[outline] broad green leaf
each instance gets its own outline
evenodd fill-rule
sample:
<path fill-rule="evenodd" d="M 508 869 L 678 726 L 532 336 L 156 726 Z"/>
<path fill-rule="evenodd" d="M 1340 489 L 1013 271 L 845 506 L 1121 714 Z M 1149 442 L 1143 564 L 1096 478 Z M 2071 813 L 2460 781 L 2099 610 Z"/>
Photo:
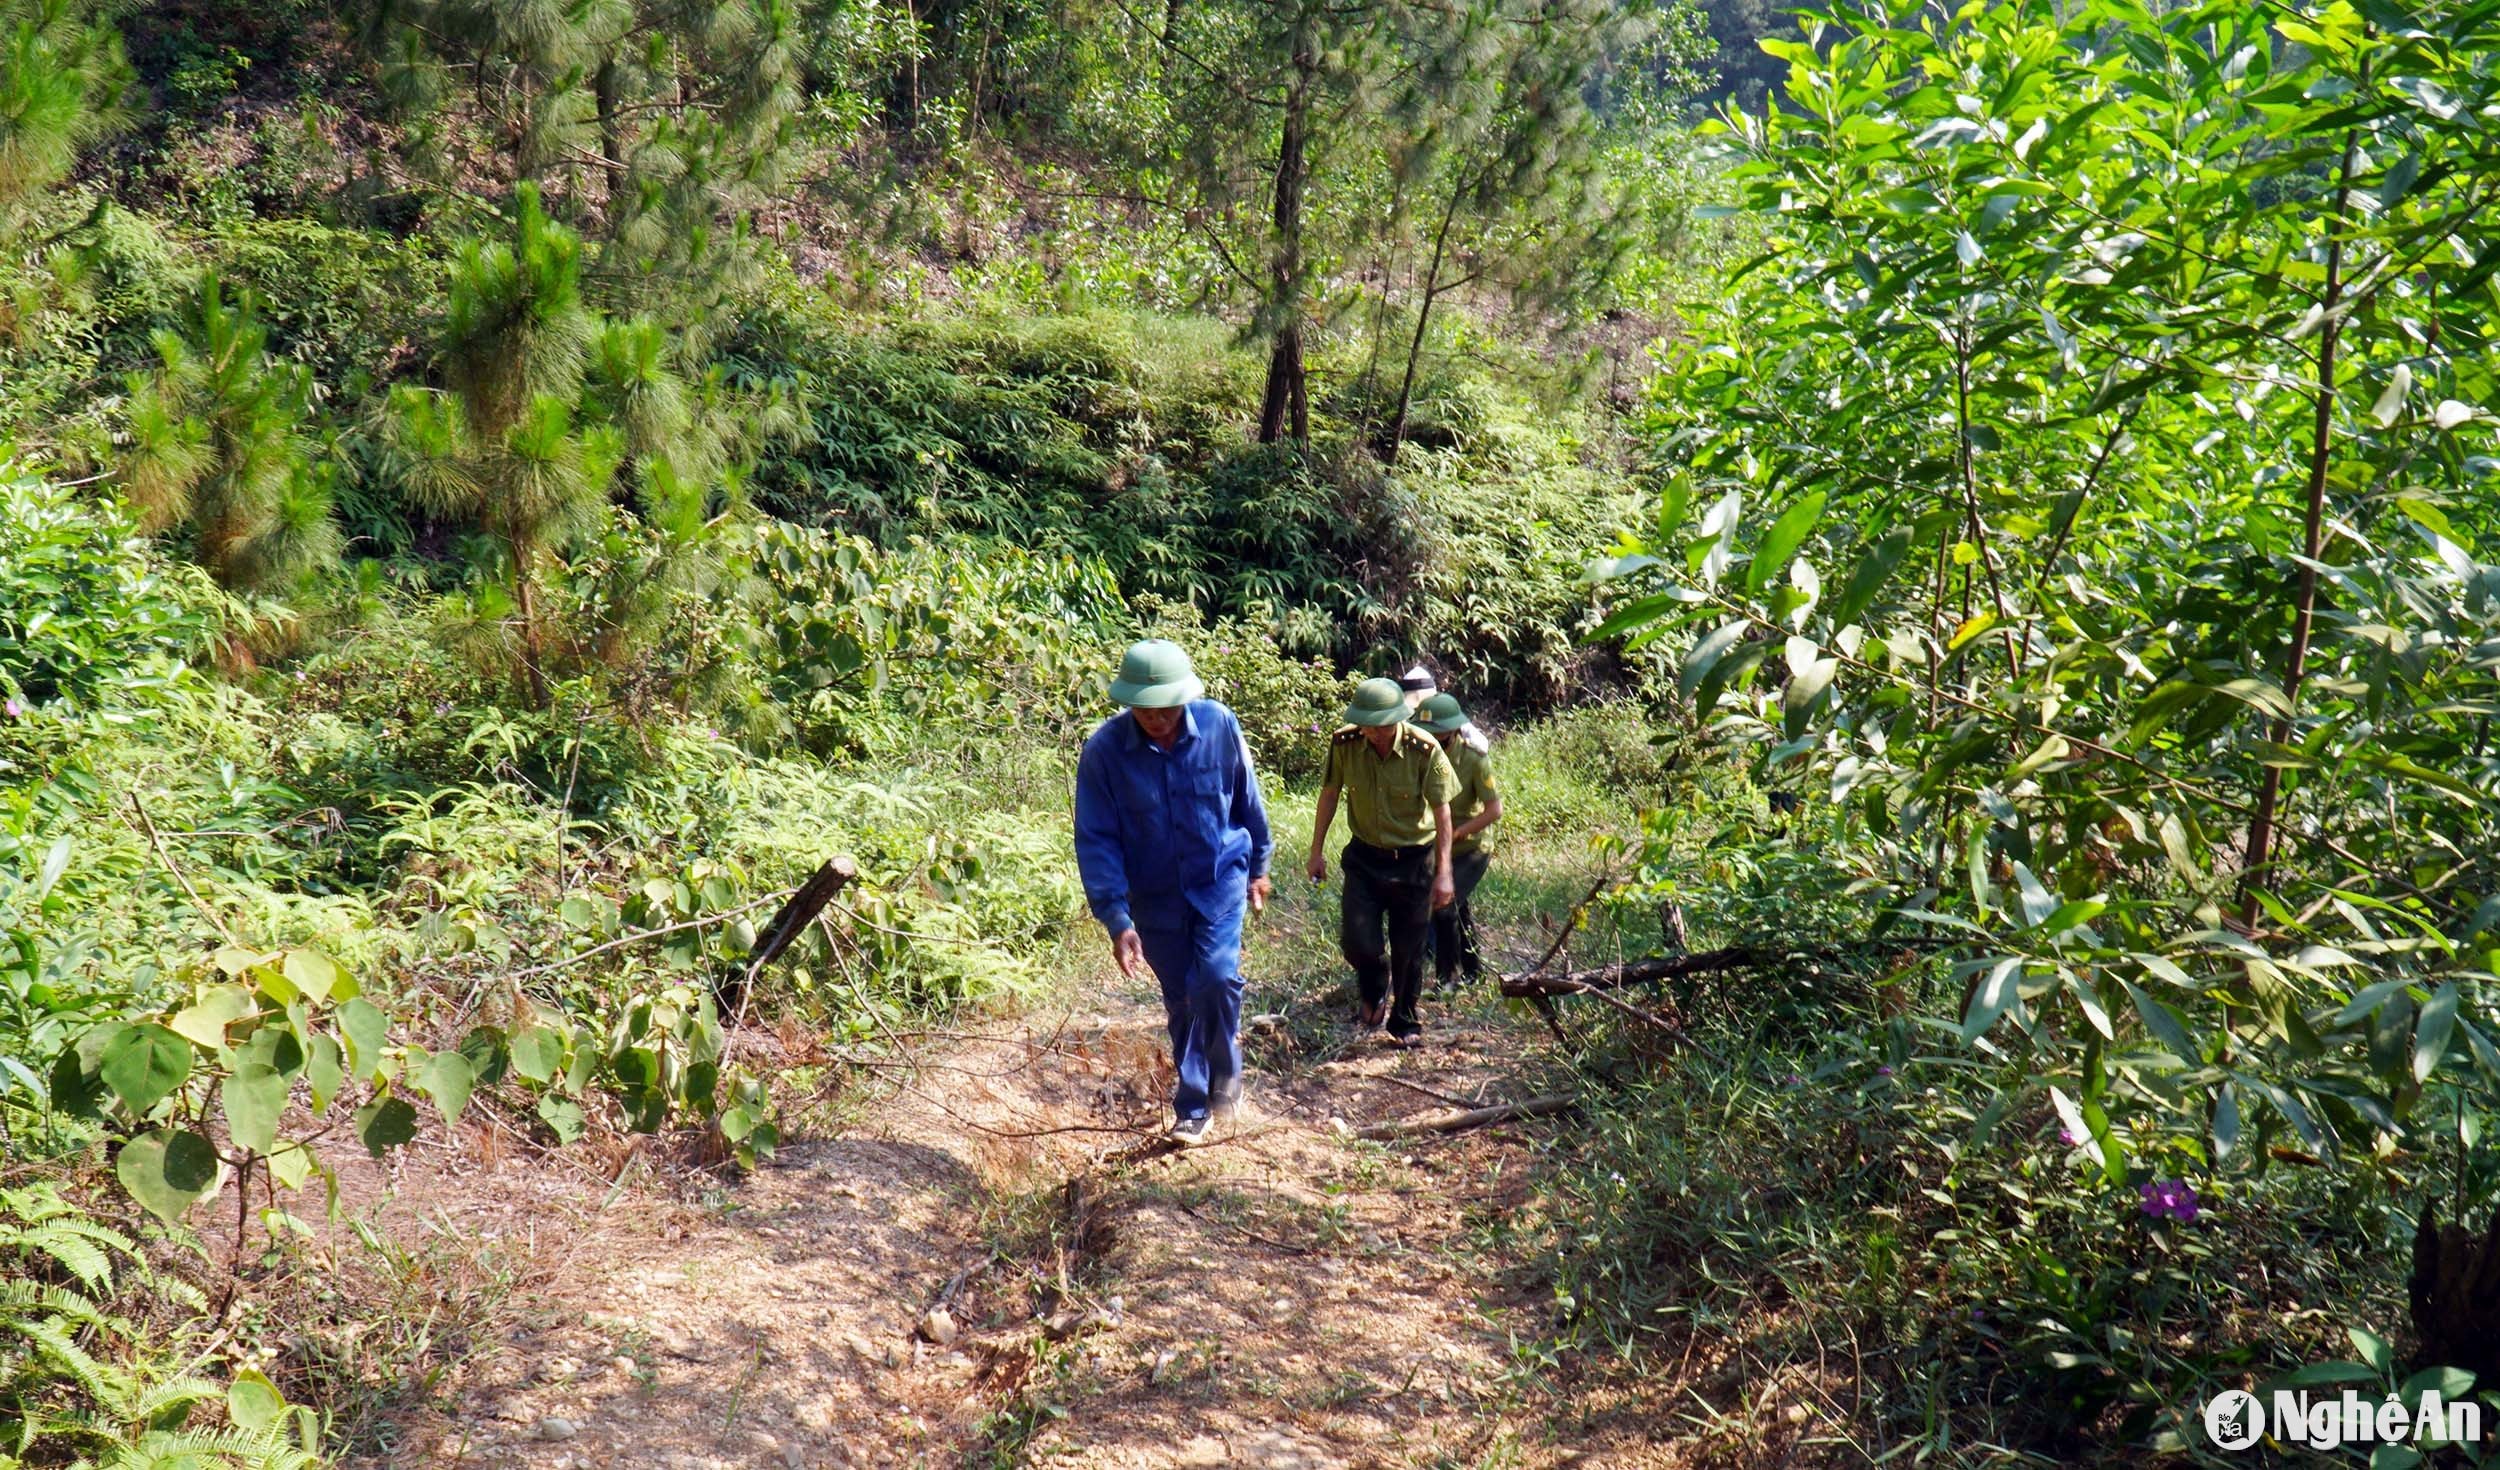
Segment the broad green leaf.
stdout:
<path fill-rule="evenodd" d="M 2089 1139 L 2092 1131 L 2077 1103 L 2061 1088 L 2053 1085 L 2049 1089 L 2054 1110 L 2067 1134 L 2078 1139 Z"/>
<path fill-rule="evenodd" d="M 239 946 L 227 946 L 216 951 L 211 958 L 215 967 L 230 978 L 238 978 L 268 962 L 273 956 Z"/>
<path fill-rule="evenodd" d="M 2418 1371 L 2397 1387 L 2398 1396 L 2410 1403 L 2417 1403 L 2423 1394 L 2436 1391 L 2448 1401 L 2464 1400 L 2471 1394 L 2476 1380 L 2474 1374 L 2468 1370 L 2451 1366 L 2433 1366 Z"/>
<path fill-rule="evenodd" d="M 2122 982 L 2138 1015 L 2152 1034 L 2187 1066 L 2193 1068 L 2202 1065 L 2202 1056 L 2179 1013 L 2130 982 Z"/>
<path fill-rule="evenodd" d="M 2381 428 L 2391 427 L 2402 414 L 2412 386 L 2413 374 L 2409 365 L 2399 363 L 2393 370 L 2387 385 L 2373 405 L 2372 416 Z"/>
<path fill-rule="evenodd" d="M 510 1051 L 505 1032 L 499 1026 L 483 1025 L 471 1030 L 461 1041 L 458 1051 L 472 1066 L 475 1086 L 492 1086 L 504 1079 L 510 1064 Z"/>
<path fill-rule="evenodd" d="M 1817 702 L 1830 686 L 1840 666 L 1837 660 L 1825 658 L 1812 663 L 1804 673 L 1792 676 L 1783 692 L 1783 706 L 1787 737 L 1793 739 L 1800 738 Z"/>
<path fill-rule="evenodd" d="M 2039 927 L 2046 934 L 2053 938 L 2089 923 L 2107 910 L 2107 902 L 2098 899 L 2071 900 L 2058 906 Z"/>
<path fill-rule="evenodd" d="M 1947 643 L 1947 652 L 1956 652 L 1995 628 L 2001 620 L 1994 611 L 1985 611 L 1965 620 L 1957 626 Z"/>
<path fill-rule="evenodd" d="M 266 1434 L 286 1415 L 287 1405 L 283 1396 L 265 1375 L 254 1369 L 245 1369 L 236 1375 L 225 1396 L 228 1417 L 235 1426 L 251 1434 Z"/>
<path fill-rule="evenodd" d="M 286 1104 L 289 1090 L 287 1080 L 268 1065 L 246 1062 L 225 1077 L 219 1089 L 230 1135 L 235 1143 L 258 1154 L 269 1154 L 275 1147 L 279 1121 Z"/>
<path fill-rule="evenodd" d="M 2236 1089 L 2227 1081 L 2216 1090 L 2211 1127 L 2217 1161 L 2229 1158 L 2237 1148 L 2241 1130 L 2241 1115 Z"/>
<path fill-rule="evenodd" d="M 1723 624 L 1700 640 L 1685 660 L 1678 678 L 1679 689 L 1688 696 L 1694 695 L 1702 681 L 1725 655 L 1743 636 L 1749 624 L 1740 619 Z"/>
<path fill-rule="evenodd" d="M 526 1080 L 543 1086 L 553 1080 L 564 1061 L 565 1043 L 563 1036 L 552 1028 L 537 1026 L 523 1031 L 512 1039 L 510 1046 L 512 1069 Z"/>
<path fill-rule="evenodd" d="M 2388 1341 L 2366 1328 L 2355 1325 L 2347 1327 L 2347 1335 L 2361 1358 L 2380 1374 L 2391 1373 L 2394 1358 L 2392 1348 Z"/>
<path fill-rule="evenodd" d="M 2037 878 L 2027 864 L 2018 861 L 2011 864 L 2013 874 L 2017 882 L 2025 928 L 2038 928 L 2060 909 L 2055 898 Z"/>
<path fill-rule="evenodd" d="M 310 1090 L 313 1112 L 322 1114 L 344 1084 L 346 1076 L 340 1044 L 327 1033 L 313 1036 L 308 1052 L 305 1075 Z"/>
<path fill-rule="evenodd" d="M 2063 982 L 2094 1029 L 2105 1039 L 2115 1040 L 2115 1032 L 2105 1006 L 2093 986 L 2073 971 L 2061 968 L 2060 972 Z"/>
<path fill-rule="evenodd" d="M 284 976 L 305 996 L 317 1003 L 328 1002 L 336 993 L 346 972 L 334 960 L 317 950 L 295 949 L 287 952 L 283 967 Z"/>
<path fill-rule="evenodd" d="M 318 1167 L 318 1159 L 309 1145 L 298 1142 L 279 1147 L 268 1155 L 267 1165 L 272 1176 L 280 1186 L 290 1190 L 300 1189 Z"/>
<path fill-rule="evenodd" d="M 1757 596 L 1785 568 L 1789 560 L 1817 524 L 1827 500 L 1825 492 L 1816 491 L 1794 504 L 1775 521 L 1756 549 L 1747 571 L 1747 590 Z"/>
<path fill-rule="evenodd" d="M 208 988 L 199 993 L 193 1004 L 177 1013 L 168 1024 L 171 1030 L 206 1051 L 214 1052 L 226 1045 L 226 1031 L 233 1023 L 256 1013 L 258 1006 L 251 992 L 238 985 L 222 985 Z"/>
<path fill-rule="evenodd" d="M 2018 782 L 2054 762 L 2062 759 L 2070 753 L 2071 745 L 2063 735 L 2052 732 L 2039 745 L 2008 772 L 2007 781 Z"/>
<path fill-rule="evenodd" d="M 1911 532 L 1906 528 L 1896 527 L 1883 535 L 1856 563 L 1839 597 L 1828 604 L 1828 614 L 1834 627 L 1847 626 L 1856 622 L 1886 581 L 1905 559 L 1911 544 Z"/>
<path fill-rule="evenodd" d="M 2412 1064 L 2413 1075 L 2417 1082 L 2427 1080 L 2444 1056 L 2457 1019 L 2460 996 L 2457 982 L 2452 980 L 2441 986 L 2422 1004 L 2416 1028 Z"/>
<path fill-rule="evenodd" d="M 536 1110 L 539 1117 L 557 1137 L 559 1143 L 569 1144 L 579 1139 L 585 1130 L 586 1122 L 583 1111 L 577 1103 L 559 1094 L 549 1093 L 541 1098 Z"/>
<path fill-rule="evenodd" d="M 2190 848 L 2184 825 L 2174 813 L 2164 812 L 2159 820 L 2157 831 L 2165 856 L 2176 873 L 2194 889 L 2202 889 L 2208 880 Z"/>
<path fill-rule="evenodd" d="M 1961 1028 L 1961 1038 L 1966 1044 L 1976 1040 L 1989 1029 L 2004 1012 L 2017 1001 L 2023 962 L 2019 957 L 2006 957 L 1996 961 L 1973 991 L 1972 999 Z"/>
<path fill-rule="evenodd" d="M 192 1064 L 192 1045 L 166 1027 L 147 1022 L 122 1026 L 105 1042 L 99 1059 L 102 1079 L 133 1113 L 143 1116 L 188 1079 Z"/>
<path fill-rule="evenodd" d="M 168 1223 L 179 1223 L 190 1208 L 216 1190 L 223 1168 L 209 1140 L 194 1132 L 160 1128 L 140 1134 L 123 1144 L 115 1165 L 116 1176 L 136 1202 Z"/>
<path fill-rule="evenodd" d="M 476 1083 L 475 1069 L 469 1059 L 459 1052 L 442 1052 L 434 1055 L 424 1066 L 417 1078 L 417 1085 L 433 1099 L 447 1123 L 456 1121 L 463 1110 Z"/>
<path fill-rule="evenodd" d="M 66 869 L 75 844 L 72 837 L 65 834 L 55 839 L 49 846 L 38 870 L 31 897 L 39 905 L 51 892 Z"/>
<path fill-rule="evenodd" d="M 379 1008 L 360 996 L 349 1001 L 338 1011 L 338 1025 L 346 1044 L 347 1061 L 352 1074 L 362 1080 L 371 1081 L 378 1076 L 387 1034 L 387 1018 Z"/>

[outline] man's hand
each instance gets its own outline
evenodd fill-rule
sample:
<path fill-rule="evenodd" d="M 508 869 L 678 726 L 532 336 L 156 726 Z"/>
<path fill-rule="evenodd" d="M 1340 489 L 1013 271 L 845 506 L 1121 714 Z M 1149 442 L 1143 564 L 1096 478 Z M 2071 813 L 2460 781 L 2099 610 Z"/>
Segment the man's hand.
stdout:
<path fill-rule="evenodd" d="M 1315 848 L 1309 855 L 1305 870 L 1309 880 L 1315 884 L 1323 883 L 1327 876 L 1327 864 L 1323 852 Z"/>
<path fill-rule="evenodd" d="M 1263 913 L 1272 894 L 1272 884 L 1269 878 L 1263 875 L 1250 880 L 1248 887 L 1248 902 L 1253 913 Z"/>
<path fill-rule="evenodd" d="M 1145 962 L 1140 938 L 1135 928 L 1122 931 L 1113 937 L 1112 946 L 1115 960 L 1123 975 L 1133 980 L 1138 978 Z"/>
<path fill-rule="evenodd" d="M 1430 892 L 1431 905 L 1434 910 L 1446 908 L 1454 904 L 1456 898 L 1454 877 L 1445 867 L 1434 879 Z"/>

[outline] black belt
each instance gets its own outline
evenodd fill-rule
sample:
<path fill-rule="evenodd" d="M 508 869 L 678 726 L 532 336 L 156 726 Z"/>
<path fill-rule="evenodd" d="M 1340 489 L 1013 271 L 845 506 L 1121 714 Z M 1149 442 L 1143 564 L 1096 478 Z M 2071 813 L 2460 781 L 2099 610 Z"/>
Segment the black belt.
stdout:
<path fill-rule="evenodd" d="M 1429 856 L 1434 850 L 1434 844 L 1428 843 L 1412 846 L 1392 848 L 1371 844 L 1358 838 L 1349 838 L 1349 848 L 1370 856 L 1376 856 L 1394 863 L 1405 861 L 1408 855 L 1420 854 Z"/>

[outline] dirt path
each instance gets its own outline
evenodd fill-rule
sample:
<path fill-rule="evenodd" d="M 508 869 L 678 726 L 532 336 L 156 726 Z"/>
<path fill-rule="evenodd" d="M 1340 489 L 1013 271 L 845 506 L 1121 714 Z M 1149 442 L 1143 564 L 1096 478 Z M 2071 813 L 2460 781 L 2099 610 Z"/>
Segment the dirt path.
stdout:
<path fill-rule="evenodd" d="M 1540 1304 L 1476 1237 L 1518 1207 L 1534 1125 L 1383 1145 L 1347 1136 L 1363 1123 L 1523 1094 L 1514 1073 L 1521 1034 L 1501 1019 L 1445 1020 L 1422 1052 L 1349 1043 L 1333 1019 L 1272 1020 L 1251 1032 L 1253 1115 L 1220 1143 L 1181 1154 L 1154 1140 L 1169 1082 L 1160 1015 L 1139 997 L 1103 1014 L 1036 1017 L 936 1043 L 896 1071 L 841 1135 L 790 1142 L 768 1166 L 698 1203 L 549 1180 L 517 1163 L 437 1209 L 447 1228 L 529 1229 L 546 1268 L 537 1328 L 470 1369 L 451 1409 L 414 1424 L 373 1464 L 696 1467 L 877 1466 L 1050 1463 L 1084 1468 L 1235 1463 L 1282 1467 L 1551 1463 L 1558 1457 L 1509 1375 L 1511 1335 L 1535 1336 Z"/>

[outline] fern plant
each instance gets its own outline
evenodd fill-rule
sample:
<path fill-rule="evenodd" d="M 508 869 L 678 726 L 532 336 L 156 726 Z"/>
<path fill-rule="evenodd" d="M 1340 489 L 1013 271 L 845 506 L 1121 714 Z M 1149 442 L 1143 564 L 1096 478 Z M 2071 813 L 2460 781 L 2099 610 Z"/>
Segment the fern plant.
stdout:
<path fill-rule="evenodd" d="M 60 1463 L 91 1470 L 309 1470 L 321 1463 L 315 1455 L 288 1442 L 276 1419 L 256 1427 L 186 1428 L 194 1407 L 222 1395 L 217 1386 L 184 1371 L 159 1375 L 146 1365 L 164 1352 L 108 1303 L 142 1290 L 195 1313 L 206 1305 L 193 1287 L 151 1272 L 130 1238 L 91 1218 L 47 1184 L 0 1192 L 0 1470 Z"/>

